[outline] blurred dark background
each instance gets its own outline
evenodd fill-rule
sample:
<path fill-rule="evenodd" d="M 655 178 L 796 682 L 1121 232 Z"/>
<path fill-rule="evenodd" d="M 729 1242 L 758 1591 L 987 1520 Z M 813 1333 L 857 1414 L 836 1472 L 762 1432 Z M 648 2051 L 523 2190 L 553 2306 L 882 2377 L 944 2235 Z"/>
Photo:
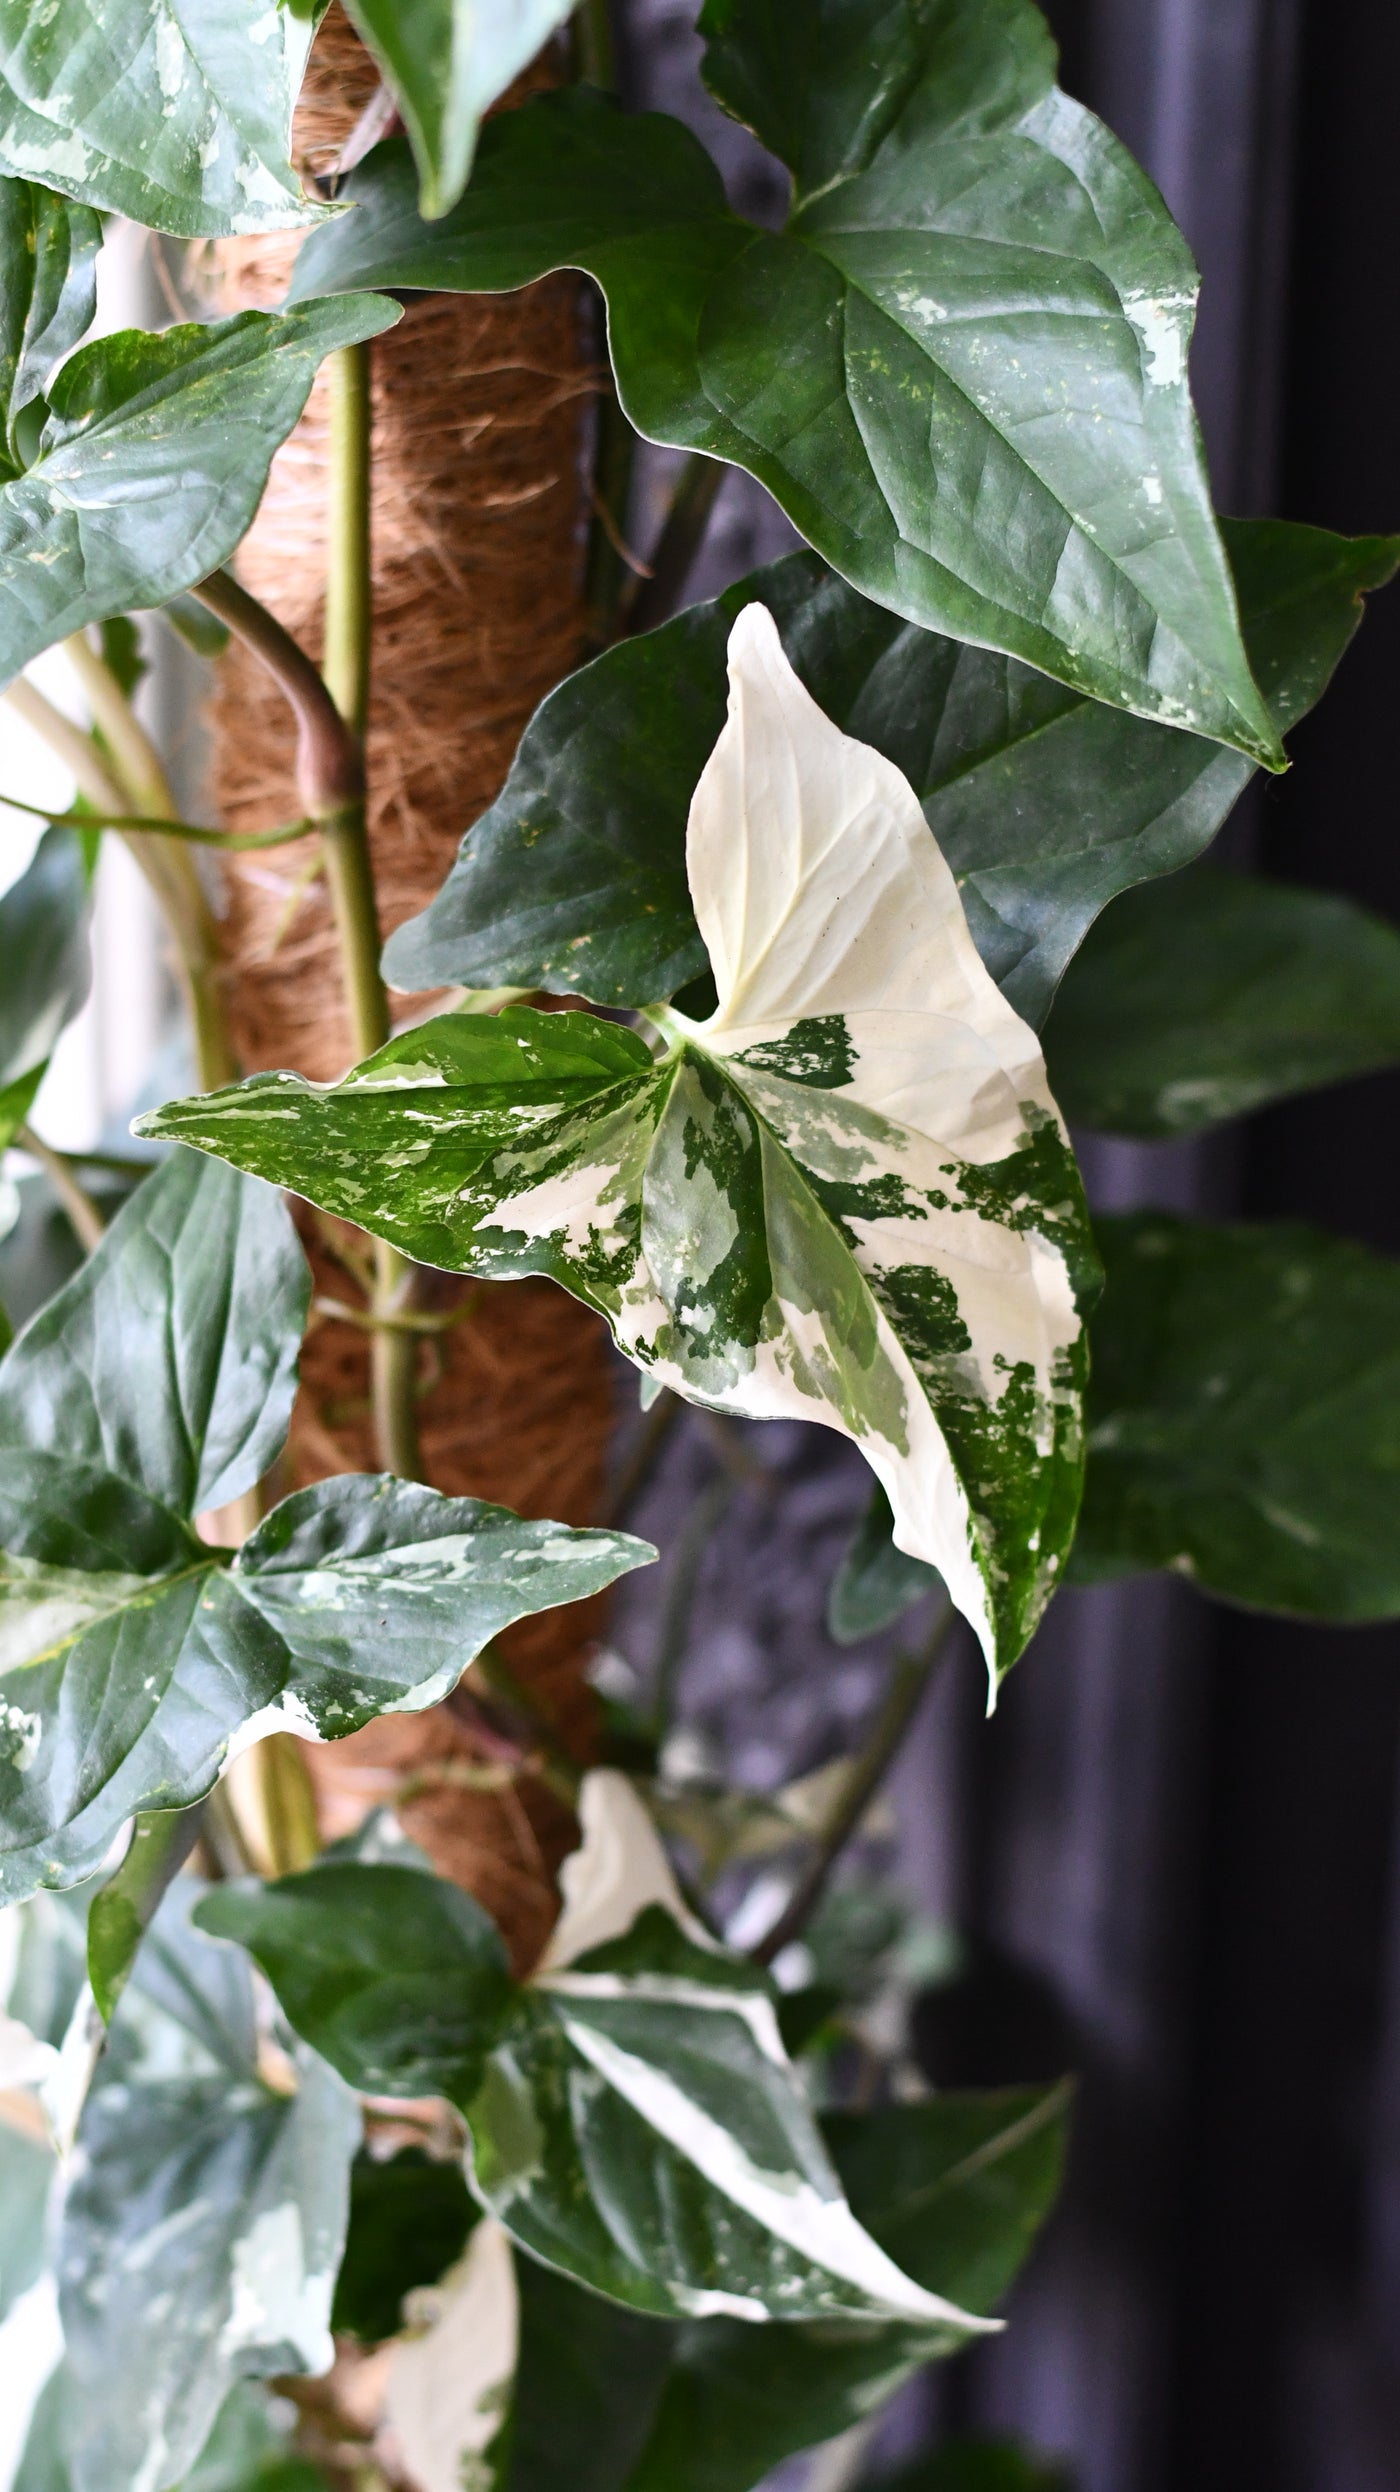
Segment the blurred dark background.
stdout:
<path fill-rule="evenodd" d="M 1007 2083 L 1074 2067 L 1082 2080 L 1069 2187 L 1000 2340 L 938 2376 L 927 2418 L 934 2427 L 1009 2432 L 1071 2460 L 1080 2492 L 1398 2492 L 1400 2439 L 1400 1629 L 1330 1631 L 1227 1611 L 1157 1580 L 1063 1597 L 986 1725 L 981 1674 L 966 1656 L 937 1683 L 897 1777 L 898 1873 L 925 1908 L 958 1927 L 969 1949 L 967 1975 L 930 2005 L 921 2036 L 930 2071 L 944 2082 Z M 1381 0 L 1053 0 L 1067 87 L 1103 114 L 1158 179 L 1205 272 L 1194 378 L 1219 506 L 1363 532 L 1400 529 L 1400 8 Z M 848 1746 L 875 1699 L 880 1650 L 839 1653 L 822 1634 L 822 1593 L 863 1493 L 856 1458 L 815 1432 L 769 1429 L 763 1451 L 786 1482 L 781 1501 L 720 1485 L 702 1433 L 688 1420 L 636 1522 L 671 1548 L 671 1622 L 622 1615 L 624 1647 L 679 1640 L 681 1708 L 695 1741 L 746 1782 L 773 1784 Z M 1098 1202 L 1307 1217 L 1400 1254 L 1400 1079 L 1389 1075 L 1254 1118 L 1203 1150 L 1094 1143 L 1085 1155 Z M 1379 600 L 1330 697 L 1297 735 L 1288 779 L 1251 792 L 1226 837 L 1260 869 L 1360 898 L 1400 923 L 1400 837 L 1391 758 L 1400 706 L 1400 589 Z M 762 158 L 703 101 L 689 0 L 618 0 L 630 93 L 699 123 L 751 209 L 781 197 Z M 690 593 L 708 593 L 793 540 L 758 487 L 728 478 Z M 712 1506 L 684 1586 L 676 1544 L 706 1490 Z M 634 526 L 643 538 L 663 458 L 644 468 Z"/>

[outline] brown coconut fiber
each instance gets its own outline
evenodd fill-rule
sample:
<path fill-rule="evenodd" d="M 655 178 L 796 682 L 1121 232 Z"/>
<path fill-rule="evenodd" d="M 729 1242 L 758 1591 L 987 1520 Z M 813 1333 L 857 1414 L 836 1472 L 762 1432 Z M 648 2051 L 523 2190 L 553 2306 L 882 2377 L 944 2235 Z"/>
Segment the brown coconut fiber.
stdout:
<path fill-rule="evenodd" d="M 532 709 L 583 655 L 587 425 L 597 376 L 579 283 L 559 277 L 506 297 L 422 297 L 373 349 L 373 514 L 374 674 L 368 740 L 371 839 L 384 935 L 431 901 L 466 829 L 495 798 Z M 581 1525 L 597 1518 L 611 1409 L 608 1355 L 601 1322 L 547 1281 L 486 1285 L 432 1276 L 424 1303 L 465 1317 L 424 1346 L 420 1425 L 425 1477 L 438 1489 Z M 337 1835 L 411 1779 L 419 1789 L 400 1809 L 408 1832 L 498 1917 L 519 1965 L 534 1958 L 557 1910 L 552 1873 L 575 1834 L 566 1810 L 531 1778 L 492 1792 L 462 1788 L 463 1772 L 482 1758 L 482 1734 L 459 1699 L 422 1717 L 390 1717 L 340 1744 L 307 1750 L 326 1836 Z M 247 1070 L 285 1066 L 325 1080 L 352 1061 L 328 898 L 309 843 L 227 859 L 223 929 L 234 1043 Z M 326 395 L 324 378 L 274 467 L 261 512 L 235 564 L 240 580 L 318 655 L 326 565 Z M 213 716 L 213 793 L 231 828 L 262 828 L 297 815 L 291 721 L 274 682 L 236 645 L 221 663 Z M 321 1319 L 306 1341 L 289 1457 L 296 1484 L 376 1465 L 370 1422 L 367 1334 L 342 1321 Z M 587 1758 L 594 1714 L 583 1670 L 599 1611 L 590 1603 L 525 1622 L 502 1641 L 513 1670 L 575 1756 Z M 329 168 L 378 83 L 374 69 L 337 6 L 317 38 L 293 141 L 304 173 Z M 294 243 L 277 236 L 212 246 L 202 274 L 221 311 L 274 304 L 284 295 Z M 306 1220 L 318 1297 L 363 1303 L 336 1247 L 354 1233 Z M 547 56 L 521 86 L 551 82 Z"/>

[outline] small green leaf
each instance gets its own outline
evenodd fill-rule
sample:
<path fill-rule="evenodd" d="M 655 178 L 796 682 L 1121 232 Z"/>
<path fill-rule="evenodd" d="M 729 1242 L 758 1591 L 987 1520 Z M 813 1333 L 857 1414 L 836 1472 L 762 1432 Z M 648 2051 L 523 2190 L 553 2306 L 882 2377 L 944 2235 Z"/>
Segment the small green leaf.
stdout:
<path fill-rule="evenodd" d="M 15 437 L 19 419 L 42 397 L 52 371 L 88 331 L 96 310 L 96 257 L 101 241 L 101 222 L 94 213 L 28 181 L 0 178 L 0 434 L 0 474 L 17 472 L 25 464 Z"/>
<path fill-rule="evenodd" d="M 1083 1581 L 1166 1567 L 1185 1573 L 1221 1597 L 1255 1607 L 1339 1622 L 1359 1622 L 1400 1613 L 1400 1266 L 1347 1241 L 1293 1224 L 1217 1227 L 1144 1212 L 1096 1224 L 1108 1280 L 1094 1326 L 1087 1491 L 1071 1572 Z"/>
<path fill-rule="evenodd" d="M 333 2356 L 328 2320 L 346 2221 L 349 2167 L 362 2130 L 359 2106 L 331 2071 L 306 2050 L 294 2055 L 295 2092 L 271 2090 L 260 2073 L 250 1969 L 244 1961 L 196 1936 L 185 1920 L 189 1897 L 176 1887 L 156 1921 L 162 1944 L 143 1958 L 115 2028 L 120 2035 L 131 2006 L 143 2057 L 99 2078 L 85 2111 L 66 2197 L 57 2263 L 69 2378 L 62 2426 L 76 2492 L 110 2492 L 114 2483 L 175 2486 L 194 2464 L 237 2377 L 323 2371 Z"/>
<path fill-rule="evenodd" d="M 994 1677 L 1016 1659 L 1054 1587 L 1079 1502 L 1081 1307 L 1095 1281 L 1078 1178 L 1033 1034 L 1002 999 L 974 950 L 954 882 L 899 771 L 831 725 L 789 667 L 767 610 L 751 605 L 732 631 L 730 713 L 689 812 L 688 870 L 720 1002 L 703 1025 L 668 1016 L 675 1043 L 657 1064 L 634 1036 L 581 1014 L 451 1015 L 405 1034 L 328 1091 L 281 1074 L 160 1110 L 137 1129 L 185 1140 L 290 1186 L 426 1262 L 499 1276 L 545 1272 L 604 1313 L 624 1351 L 668 1387 L 704 1405 L 756 1417 L 806 1417 L 854 1439 L 891 1497 L 900 1547 L 939 1570 L 954 1602 L 976 1627 Z"/>
<path fill-rule="evenodd" d="M 419 175 L 419 209 L 425 220 L 439 218 L 459 201 L 470 171 L 481 118 L 572 12 L 573 0 L 346 0 L 347 10 L 392 89 L 411 142 Z"/>
<path fill-rule="evenodd" d="M 843 1556 L 829 1591 L 826 1621 L 829 1634 L 840 1644 L 853 1644 L 882 1631 L 938 1586 L 937 1571 L 894 1546 L 893 1517 L 886 1491 L 877 1485 L 854 1535 Z"/>
<path fill-rule="evenodd" d="M 724 720 L 726 640 L 737 614 L 755 598 L 773 612 L 790 663 L 827 716 L 903 770 L 956 877 L 978 951 L 1010 1002 L 1034 1027 L 1042 1024 L 1063 969 L 1100 909 L 1127 885 L 1189 863 L 1214 836 L 1251 775 L 1240 755 L 1071 693 L 1017 662 L 902 623 L 849 588 L 811 554 L 787 556 L 652 633 L 618 644 L 550 693 L 528 728 L 500 798 L 465 837 L 457 863 L 428 910 L 396 931 L 385 952 L 386 973 L 407 992 L 445 984 L 538 986 L 624 1007 L 671 995 L 706 967 L 684 871 L 689 802 Z M 1280 521 L 1225 523 L 1249 654 L 1282 734 L 1318 699 L 1361 618 L 1361 595 L 1387 581 L 1400 557 L 1400 540 L 1348 540 Z"/>
<path fill-rule="evenodd" d="M 407 2148 L 385 2161 L 363 2152 L 352 2167 L 349 2226 L 337 2282 L 331 2322 L 333 2331 L 373 2345 L 395 2334 L 404 2323 L 403 2303 L 408 2292 L 435 2284 L 461 2255 L 479 2213 L 458 2165 L 436 2159 L 417 2148 Z"/>
<path fill-rule="evenodd" d="M 87 1929 L 87 1967 L 95 2002 L 104 2023 L 110 2025 L 117 2003 L 131 1975 L 142 1939 L 171 1883 L 191 1851 L 200 1831 L 197 1811 L 140 1814 L 133 1823 L 129 1848 L 117 1871 L 91 1900 Z"/>
<path fill-rule="evenodd" d="M 1400 932 L 1346 899 L 1207 866 L 1119 899 L 1091 933 L 1060 990 L 1045 1039 L 1054 1092 L 1067 1116 L 1090 1127 L 1144 1137 L 1190 1134 L 1278 1099 L 1388 1066 L 1400 1059 Z"/>
<path fill-rule="evenodd" d="M 790 0 L 777 39 L 765 0 L 730 0 L 708 18 L 710 83 L 794 170 L 794 209 L 779 235 L 730 215 L 718 170 L 688 129 L 659 115 L 624 116 L 586 87 L 543 97 L 485 127 L 466 197 L 435 225 L 417 218 L 408 148 L 391 141 L 355 172 L 353 210 L 305 246 L 294 289 L 302 297 L 357 285 L 507 291 L 562 265 L 587 270 L 608 296 L 610 348 L 624 410 L 643 435 L 749 468 L 842 576 L 907 620 L 1012 654 L 1088 694 L 1224 741 L 1277 769 L 1283 754 L 1241 645 L 1228 570 L 1214 522 L 1185 371 L 1198 276 L 1157 192 L 1100 123 L 1055 88 L 1055 52 L 1042 16 L 1026 1 Z"/>
<path fill-rule="evenodd" d="M 267 1975 L 293 2028 L 359 2090 L 380 2095 L 442 2095 L 461 2104 L 477 2090 L 486 2057 L 508 2012 L 512 1988 L 504 1949 L 495 1925 L 469 1895 L 433 1876 L 391 1866 L 322 1866 L 268 1885 L 246 1880 L 212 1891 L 195 1916 L 206 1933 L 243 1944 Z"/>
<path fill-rule="evenodd" d="M 210 325 L 183 324 L 158 335 L 129 330 L 95 341 L 71 356 L 51 383 L 48 415 L 31 466 L 0 486 L 0 685 L 50 645 L 86 625 L 137 608 L 163 605 L 225 563 L 242 539 L 261 499 L 272 455 L 296 424 L 322 358 L 341 346 L 382 333 L 401 316 L 397 305 L 363 296 L 277 315 L 250 312 Z"/>
<path fill-rule="evenodd" d="M 305 226 L 328 212 L 305 194 L 288 160 L 290 119 L 313 33 L 327 0 L 288 6 L 261 0 L 45 0 L 0 0 L 0 172 L 37 178 L 93 208 L 116 211 L 156 230 L 192 238 Z"/>

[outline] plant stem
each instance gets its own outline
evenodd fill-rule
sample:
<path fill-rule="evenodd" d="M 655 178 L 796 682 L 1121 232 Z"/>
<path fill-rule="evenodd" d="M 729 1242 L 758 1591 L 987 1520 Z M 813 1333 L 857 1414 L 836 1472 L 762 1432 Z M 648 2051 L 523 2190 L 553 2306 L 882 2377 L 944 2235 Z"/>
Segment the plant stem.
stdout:
<path fill-rule="evenodd" d="M 104 1221 L 93 1200 L 74 1174 L 67 1155 L 54 1150 L 25 1123 L 16 1129 L 14 1145 L 29 1155 L 44 1170 L 85 1253 L 92 1253 L 104 1235 Z"/>
<path fill-rule="evenodd" d="M 172 940 L 190 1014 L 195 1044 L 198 1080 L 202 1089 L 218 1088 L 234 1078 L 236 1069 L 226 1026 L 216 926 L 194 861 L 177 840 L 162 832 L 126 832 L 126 843 L 161 907 Z M 164 823 L 178 820 L 178 811 L 160 758 L 113 674 L 81 632 L 64 644 L 108 749 L 116 776 L 106 782 L 118 795 L 114 809 L 79 778 L 79 784 L 101 810 L 127 811 Z"/>
<path fill-rule="evenodd" d="M 116 815 L 123 813 L 127 800 L 111 774 L 91 736 L 63 714 L 41 691 L 24 677 L 19 677 L 6 688 L 3 698 L 64 765 L 83 795 L 100 812 Z"/>
<path fill-rule="evenodd" d="M 782 1914 L 752 1953 L 753 1961 L 767 1966 L 802 1933 L 821 1898 L 840 1855 L 855 1836 L 916 1715 L 931 1677 L 950 1640 L 958 1615 L 948 1603 L 919 1655 L 899 1655 L 894 1664 L 890 1684 L 866 1747 L 852 1763 L 852 1769 L 830 1821 Z"/>
<path fill-rule="evenodd" d="M 725 473 L 724 464 L 701 453 L 691 453 L 681 471 L 666 519 L 650 558 L 650 578 L 635 580 L 620 598 L 623 629 L 631 635 L 647 631 L 667 620 L 681 601 Z"/>
<path fill-rule="evenodd" d="M 371 527 L 371 373 L 369 347 L 363 344 L 340 349 L 329 362 L 330 440 L 329 563 L 326 588 L 324 681 L 338 712 L 363 744 L 368 718 L 372 630 Z"/>
<path fill-rule="evenodd" d="M 614 91 L 616 80 L 616 56 L 610 4 L 610 0 L 580 0 L 573 17 L 574 54 L 577 74 L 580 79 L 607 92 Z"/>
<path fill-rule="evenodd" d="M 312 835 L 320 826 L 307 819 L 259 833 L 232 833 L 181 821 L 103 809 L 84 812 L 55 812 L 0 791 L 0 806 L 42 820 L 51 826 L 90 831 L 112 831 L 126 833 L 150 833 L 232 851 L 258 850 L 291 844 Z"/>

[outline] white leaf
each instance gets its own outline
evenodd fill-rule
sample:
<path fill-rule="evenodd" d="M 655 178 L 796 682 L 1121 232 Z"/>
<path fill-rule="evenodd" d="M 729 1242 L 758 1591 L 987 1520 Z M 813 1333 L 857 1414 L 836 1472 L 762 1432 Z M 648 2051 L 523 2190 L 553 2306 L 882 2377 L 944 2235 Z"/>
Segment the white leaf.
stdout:
<path fill-rule="evenodd" d="M 519 2330 L 518 2292 L 509 2237 L 493 2217 L 483 2216 L 473 2231 L 464 2258 L 435 2289 L 418 2297 L 430 2320 L 425 2333 L 397 2344 L 390 2360 L 384 2412 L 399 2460 L 419 2492 L 470 2492 L 489 2478 L 475 2466 L 499 2429 L 516 2367 Z"/>
<path fill-rule="evenodd" d="M 577 1806 L 583 1842 L 563 1863 L 559 1877 L 565 1905 L 537 1969 L 538 1974 L 556 1972 L 591 1950 L 625 1934 L 645 1908 L 660 1904 L 698 1945 L 712 1943 L 685 1907 L 663 1845 L 650 1816 L 626 1776 L 614 1769 L 594 1769 L 585 1776 Z"/>

